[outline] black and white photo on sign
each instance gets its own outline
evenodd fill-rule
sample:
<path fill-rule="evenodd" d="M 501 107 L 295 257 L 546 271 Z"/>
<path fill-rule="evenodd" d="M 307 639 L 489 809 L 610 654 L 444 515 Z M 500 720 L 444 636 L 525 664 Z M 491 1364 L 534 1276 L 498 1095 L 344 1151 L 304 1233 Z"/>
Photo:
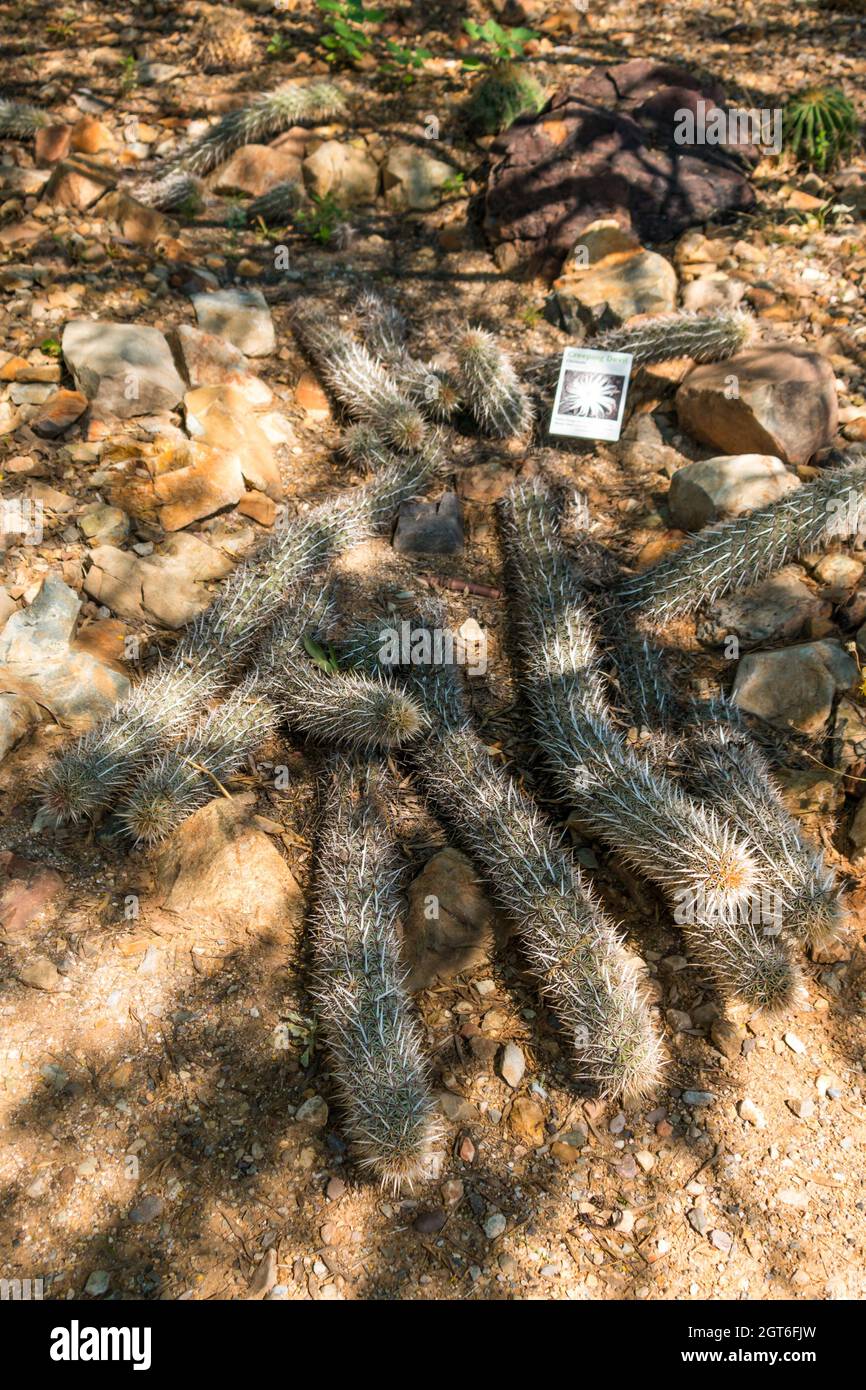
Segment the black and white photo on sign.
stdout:
<path fill-rule="evenodd" d="M 617 418 L 625 380 L 624 376 L 600 371 L 566 370 L 559 406 L 559 413 L 587 419 L 613 420 Z"/>

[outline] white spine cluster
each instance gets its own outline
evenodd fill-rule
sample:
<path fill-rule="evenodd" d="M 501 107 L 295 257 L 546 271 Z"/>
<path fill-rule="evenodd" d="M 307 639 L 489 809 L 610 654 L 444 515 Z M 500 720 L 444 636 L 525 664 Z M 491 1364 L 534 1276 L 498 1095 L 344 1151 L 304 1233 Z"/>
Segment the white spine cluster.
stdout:
<path fill-rule="evenodd" d="M 756 1007 L 774 1008 L 791 1001 L 799 984 L 796 969 L 783 943 L 765 934 L 766 923 L 753 922 L 757 869 L 751 849 L 703 806 L 692 800 L 627 745 L 610 717 L 594 631 L 584 593 L 570 568 L 558 536 L 556 502 L 547 490 L 538 485 L 514 487 L 500 506 L 521 655 L 523 682 L 539 747 L 543 748 L 561 794 L 574 806 L 584 825 L 664 890 L 676 906 L 690 951 L 710 973 L 724 997 L 744 999 Z"/>
<path fill-rule="evenodd" d="M 343 1106 L 345 1131 L 359 1163 L 395 1193 L 421 1179 L 439 1132 L 423 1054 L 421 1031 L 405 986 L 405 972 L 400 962 L 401 864 L 381 806 L 389 794 L 383 770 L 375 764 L 364 766 L 336 758 L 330 766 L 318 851 L 318 899 L 313 917 L 316 1002 Z"/>

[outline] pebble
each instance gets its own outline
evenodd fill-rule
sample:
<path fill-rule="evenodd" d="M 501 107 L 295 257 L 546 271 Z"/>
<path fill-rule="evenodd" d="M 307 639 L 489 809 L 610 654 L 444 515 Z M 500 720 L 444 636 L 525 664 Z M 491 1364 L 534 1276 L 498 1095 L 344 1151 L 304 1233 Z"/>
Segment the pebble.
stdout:
<path fill-rule="evenodd" d="M 717 1249 L 725 1253 L 729 1252 L 733 1245 L 733 1238 L 726 1232 L 716 1229 L 711 1232 L 710 1237 L 711 1244 Z"/>
<path fill-rule="evenodd" d="M 787 1105 L 794 1115 L 801 1119 L 809 1119 L 815 1114 L 815 1105 L 814 1101 L 808 1098 L 788 1098 L 786 1102 Z"/>
<path fill-rule="evenodd" d="M 718 1018 L 713 1021 L 710 1031 L 710 1037 L 713 1044 L 719 1052 L 729 1060 L 734 1060 L 741 1055 L 743 1035 L 730 1020 Z"/>
<path fill-rule="evenodd" d="M 86 1282 L 84 1292 L 94 1297 L 98 1297 L 107 1292 L 110 1285 L 110 1277 L 109 1273 L 103 1270 L 96 1270 L 91 1273 Z"/>
<path fill-rule="evenodd" d="M 165 1202 L 159 1195 L 146 1195 L 130 1210 L 129 1219 L 133 1224 L 146 1224 L 162 1215 L 165 1209 Z"/>
<path fill-rule="evenodd" d="M 413 1228 L 417 1233 L 427 1235 L 437 1234 L 445 1225 L 447 1218 L 445 1210 L 440 1207 L 419 1214 L 413 1224 Z"/>
<path fill-rule="evenodd" d="M 313 1096 L 305 1101 L 298 1109 L 295 1117 L 297 1121 L 308 1124 L 315 1129 L 322 1129 L 327 1122 L 329 1112 L 327 1102 L 320 1096 Z"/>
<path fill-rule="evenodd" d="M 691 1209 L 687 1214 L 687 1220 L 694 1231 L 700 1235 L 705 1235 L 708 1227 L 708 1217 L 704 1211 L 697 1207 Z"/>
<path fill-rule="evenodd" d="M 507 1222 L 505 1216 L 500 1213 L 493 1213 L 488 1217 L 484 1223 L 484 1231 L 487 1238 L 492 1241 L 503 1235 L 507 1227 Z"/>
<path fill-rule="evenodd" d="M 345 1193 L 347 1189 L 344 1181 L 338 1177 L 332 1177 L 327 1184 L 326 1194 L 329 1201 L 338 1201 Z"/>
<path fill-rule="evenodd" d="M 507 1043 L 503 1050 L 500 1063 L 500 1074 L 509 1086 L 516 1088 L 519 1084 L 525 1072 L 525 1059 L 522 1050 L 514 1043 Z"/>
<path fill-rule="evenodd" d="M 622 1112 L 620 1112 L 611 1119 L 608 1127 L 611 1134 L 620 1134 L 625 1129 L 626 1123 L 626 1115 Z"/>
<path fill-rule="evenodd" d="M 798 1055 L 803 1055 L 806 1051 L 806 1046 L 797 1035 L 792 1032 L 786 1032 L 782 1038 L 787 1047 Z"/>
<path fill-rule="evenodd" d="M 740 1118 L 757 1128 L 762 1129 L 766 1127 L 766 1120 L 764 1114 L 756 1104 L 748 1098 L 744 1098 L 739 1104 L 737 1108 Z"/>
<path fill-rule="evenodd" d="M 648 1151 L 639 1151 L 635 1156 L 638 1166 L 646 1173 L 650 1172 L 655 1165 L 656 1159 L 654 1155 Z"/>
<path fill-rule="evenodd" d="M 714 1094 L 708 1091 L 692 1090 L 685 1090 L 682 1095 L 683 1103 L 691 1107 L 705 1107 L 713 1104 L 715 1098 Z"/>

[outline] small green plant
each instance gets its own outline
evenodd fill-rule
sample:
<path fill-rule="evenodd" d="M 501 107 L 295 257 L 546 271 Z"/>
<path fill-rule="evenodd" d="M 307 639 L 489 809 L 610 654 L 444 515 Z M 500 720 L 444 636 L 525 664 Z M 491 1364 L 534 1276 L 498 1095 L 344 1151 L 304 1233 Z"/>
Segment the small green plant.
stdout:
<path fill-rule="evenodd" d="M 62 352 L 62 347 L 60 342 L 56 338 L 50 337 L 42 341 L 40 345 L 40 351 L 44 354 L 53 357 L 60 357 Z"/>
<path fill-rule="evenodd" d="M 329 30 L 320 40 L 326 51 L 326 61 L 339 65 L 350 65 L 359 62 L 373 45 L 373 39 L 364 26 L 378 25 L 386 18 L 386 10 L 366 8 L 361 0 L 317 0 L 318 8 L 330 15 Z"/>
<path fill-rule="evenodd" d="M 125 95 L 132 91 L 138 84 L 138 64 L 136 58 L 130 54 L 123 58 L 121 65 L 121 76 L 120 85 L 122 94 Z"/>
<path fill-rule="evenodd" d="M 315 664 L 327 675 L 339 674 L 340 668 L 338 659 L 333 647 L 329 642 L 327 649 L 307 634 L 302 637 L 303 647 Z"/>
<path fill-rule="evenodd" d="M 291 40 L 281 33 L 278 32 L 271 37 L 266 49 L 266 54 L 272 58 L 282 58 L 291 51 L 292 47 Z"/>
<path fill-rule="evenodd" d="M 385 48 L 385 58 L 383 64 L 383 71 L 392 76 L 398 76 L 406 86 L 414 82 L 414 72 L 423 67 L 425 62 L 432 56 L 430 51 L 422 48 L 412 49 L 404 47 L 389 39 Z"/>
<path fill-rule="evenodd" d="M 859 131 L 857 114 L 854 105 L 838 88 L 810 87 L 792 97 L 785 110 L 784 125 L 788 146 L 798 162 L 822 173 L 834 169 L 856 144 Z"/>
<path fill-rule="evenodd" d="M 311 208 L 298 210 L 295 217 L 297 227 L 307 235 L 324 245 L 330 244 L 338 229 L 345 220 L 344 214 L 331 194 L 321 196 L 313 195 Z"/>
<path fill-rule="evenodd" d="M 443 195 L 459 195 L 463 190 L 465 182 L 465 175 L 461 172 L 457 172 L 445 179 L 441 186 L 441 191 Z"/>
<path fill-rule="evenodd" d="M 535 79 L 519 65 L 526 44 L 539 36 L 535 31 L 524 28 L 505 28 L 492 19 L 481 25 L 466 19 L 463 27 L 473 40 L 485 44 L 490 52 L 489 58 L 473 55 L 462 60 L 465 69 L 483 69 L 483 75 L 465 106 L 466 121 L 471 133 L 478 135 L 493 135 L 508 129 L 519 116 L 529 111 L 538 111 L 545 101 L 545 92 Z"/>
<path fill-rule="evenodd" d="M 523 56 L 525 45 L 530 41 L 540 37 L 537 32 L 527 28 L 507 28 L 490 19 L 481 25 L 474 21 L 466 19 L 464 23 L 464 31 L 476 42 L 484 43 L 490 50 L 493 63 L 508 62 Z M 486 59 L 475 56 L 463 59 L 463 68 L 477 68 L 485 65 Z"/>

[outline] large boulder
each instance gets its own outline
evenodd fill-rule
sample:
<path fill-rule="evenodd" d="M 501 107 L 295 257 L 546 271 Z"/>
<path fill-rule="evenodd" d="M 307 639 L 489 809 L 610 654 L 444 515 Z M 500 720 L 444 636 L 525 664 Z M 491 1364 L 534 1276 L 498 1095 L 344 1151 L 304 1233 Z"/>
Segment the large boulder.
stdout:
<path fill-rule="evenodd" d="M 195 537 L 184 532 L 168 536 L 159 553 L 143 558 L 111 545 L 100 545 L 91 552 L 91 566 L 84 580 L 85 591 L 97 602 L 105 605 L 121 616 L 170 628 L 178 628 L 186 625 L 211 602 L 213 595 L 208 585 L 231 572 L 232 564 L 224 554 Z"/>
<path fill-rule="evenodd" d="M 679 144 L 676 139 L 679 111 L 697 111 L 699 101 L 708 115 L 726 103 L 723 89 L 675 66 L 644 59 L 621 64 L 595 67 L 582 80 L 559 89 L 539 115 L 521 118 L 493 144 L 485 208 L 485 228 L 493 243 L 508 243 L 513 261 L 528 263 L 552 279 L 586 227 L 598 218 L 614 217 L 623 227 L 633 229 L 642 242 L 673 240 L 689 228 L 724 213 L 750 210 L 755 197 L 742 167 L 758 157 L 752 145 Z"/>
<path fill-rule="evenodd" d="M 269 192 L 276 184 L 292 181 L 301 183 L 301 162 L 291 149 L 283 149 L 252 143 L 239 148 L 214 175 L 211 182 L 215 192 L 222 194 L 244 194 L 257 197 Z"/>
<path fill-rule="evenodd" d="M 70 320 L 65 326 L 62 337 L 63 356 L 73 375 L 77 387 L 99 413 L 128 418 L 171 410 L 182 398 L 185 387 L 175 365 L 170 348 L 163 334 L 153 327 L 86 319 Z"/>
<path fill-rule="evenodd" d="M 803 348 L 753 347 L 723 362 L 706 364 L 693 369 L 678 388 L 676 399 L 679 424 L 684 432 L 726 454 L 773 454 L 784 463 L 803 464 L 832 441 L 838 427 L 838 404 L 833 368 L 823 356 Z"/>

